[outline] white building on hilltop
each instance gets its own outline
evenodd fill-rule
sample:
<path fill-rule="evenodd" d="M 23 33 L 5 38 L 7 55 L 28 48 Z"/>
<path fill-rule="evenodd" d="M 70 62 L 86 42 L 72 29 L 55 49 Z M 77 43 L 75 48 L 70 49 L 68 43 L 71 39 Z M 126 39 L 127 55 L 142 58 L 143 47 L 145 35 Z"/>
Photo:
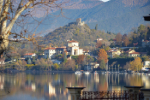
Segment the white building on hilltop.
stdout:
<path fill-rule="evenodd" d="M 81 18 L 80 18 L 76 19 L 76 21 L 77 25 L 82 26 L 85 24 L 84 21 L 81 21 Z"/>

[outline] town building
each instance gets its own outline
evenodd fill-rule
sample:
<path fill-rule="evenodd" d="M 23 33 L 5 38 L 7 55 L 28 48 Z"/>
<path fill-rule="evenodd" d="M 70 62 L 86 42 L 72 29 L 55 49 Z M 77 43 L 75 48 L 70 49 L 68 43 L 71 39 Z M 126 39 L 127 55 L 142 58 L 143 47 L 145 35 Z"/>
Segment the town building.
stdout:
<path fill-rule="evenodd" d="M 24 58 L 32 58 L 36 56 L 36 54 L 34 53 L 26 53 L 25 55 L 24 53 Z"/>
<path fill-rule="evenodd" d="M 147 53 L 145 52 L 137 52 L 134 50 L 130 50 L 132 49 L 129 50 L 125 52 L 128 56 L 129 57 L 137 57 L 146 56 Z"/>
<path fill-rule="evenodd" d="M 104 40 L 101 38 L 97 38 L 97 42 L 100 41 Z"/>
<path fill-rule="evenodd" d="M 107 51 L 107 55 L 111 58 L 115 58 L 113 57 L 118 56 L 121 54 L 121 51 L 118 49 L 109 49 L 111 50 Z"/>
<path fill-rule="evenodd" d="M 83 53 L 83 49 L 81 48 L 79 48 L 79 42 L 78 42 L 74 40 L 70 40 L 72 41 L 68 41 L 68 43 L 67 50 L 69 55 L 82 55 Z"/>
<path fill-rule="evenodd" d="M 45 58 L 50 58 L 51 59 L 55 57 L 56 52 L 56 48 L 52 47 L 48 48 L 47 47 L 44 51 L 44 54 Z"/>
<path fill-rule="evenodd" d="M 44 52 L 45 58 L 50 58 L 51 59 L 55 58 L 55 55 L 62 54 L 65 52 L 67 56 L 68 55 L 82 55 L 83 53 L 83 49 L 81 48 L 79 48 L 79 42 L 78 42 L 74 40 L 70 40 L 72 41 L 68 41 L 67 48 L 66 46 L 60 47 L 53 47 L 45 48 Z"/>

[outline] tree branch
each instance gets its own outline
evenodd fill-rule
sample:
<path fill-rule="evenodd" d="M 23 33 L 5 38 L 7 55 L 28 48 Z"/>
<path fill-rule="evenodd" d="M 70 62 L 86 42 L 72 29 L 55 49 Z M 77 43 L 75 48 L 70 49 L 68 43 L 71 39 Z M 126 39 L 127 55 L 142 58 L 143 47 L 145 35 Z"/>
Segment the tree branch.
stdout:
<path fill-rule="evenodd" d="M 2 12 L 3 8 L 2 10 L 3 4 L 3 0 L 0 0 L 0 17 L 2 13 Z"/>
<path fill-rule="evenodd" d="M 3 33 L 1 33 L 3 36 L 6 28 L 7 22 L 7 15 L 9 7 L 10 1 L 11 0 L 6 0 L 5 5 L 3 6 L 5 6 L 2 14 L 3 18 L 0 20 L 2 25 L 2 31 L 1 32 Z"/>
<path fill-rule="evenodd" d="M 17 12 L 13 19 L 12 19 L 5 32 L 5 34 L 8 34 L 6 35 L 8 38 L 9 35 L 8 30 L 9 32 L 12 28 L 15 22 L 22 12 L 27 8 L 28 8 L 28 7 L 31 3 L 33 1 L 30 1 L 27 3 L 18 11 Z"/>

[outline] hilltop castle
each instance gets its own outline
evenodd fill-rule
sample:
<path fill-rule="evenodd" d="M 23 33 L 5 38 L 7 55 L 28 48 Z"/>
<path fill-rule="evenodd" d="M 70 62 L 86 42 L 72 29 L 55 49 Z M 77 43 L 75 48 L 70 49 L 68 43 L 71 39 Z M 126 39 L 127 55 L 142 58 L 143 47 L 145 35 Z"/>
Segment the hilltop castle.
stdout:
<path fill-rule="evenodd" d="M 76 24 L 80 26 L 83 26 L 85 24 L 84 21 L 82 23 L 81 18 L 77 18 L 79 19 L 76 19 Z"/>

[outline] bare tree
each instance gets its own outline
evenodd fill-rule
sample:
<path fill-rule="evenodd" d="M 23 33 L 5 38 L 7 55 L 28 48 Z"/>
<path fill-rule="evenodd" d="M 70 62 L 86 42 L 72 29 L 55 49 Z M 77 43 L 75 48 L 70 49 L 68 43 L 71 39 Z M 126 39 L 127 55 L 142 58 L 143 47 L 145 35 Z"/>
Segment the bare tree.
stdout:
<path fill-rule="evenodd" d="M 62 4 L 65 4 L 66 0 L 65 1 L 65 2 L 57 0 L 0 0 L 0 55 L 2 55 L 7 48 L 9 44 L 10 41 L 18 42 L 21 39 L 29 41 L 33 41 L 31 42 L 35 43 L 35 32 L 43 20 L 44 16 L 40 21 L 35 18 L 34 16 L 40 7 L 41 10 L 42 8 L 45 13 L 44 17 L 45 16 L 48 15 L 51 11 L 52 10 L 56 10 L 61 9 L 62 11 Z M 28 30 L 29 26 L 29 21 L 31 25 L 32 24 L 35 24 L 31 26 L 35 26 L 32 31 L 30 31 Z M 32 23 L 30 22 L 32 17 L 32 20 L 36 21 L 36 23 Z M 10 35 L 12 38 L 14 39 L 10 39 Z M 11 30 L 16 29 L 13 31 Z M 34 29 L 34 33 L 33 31 Z"/>

